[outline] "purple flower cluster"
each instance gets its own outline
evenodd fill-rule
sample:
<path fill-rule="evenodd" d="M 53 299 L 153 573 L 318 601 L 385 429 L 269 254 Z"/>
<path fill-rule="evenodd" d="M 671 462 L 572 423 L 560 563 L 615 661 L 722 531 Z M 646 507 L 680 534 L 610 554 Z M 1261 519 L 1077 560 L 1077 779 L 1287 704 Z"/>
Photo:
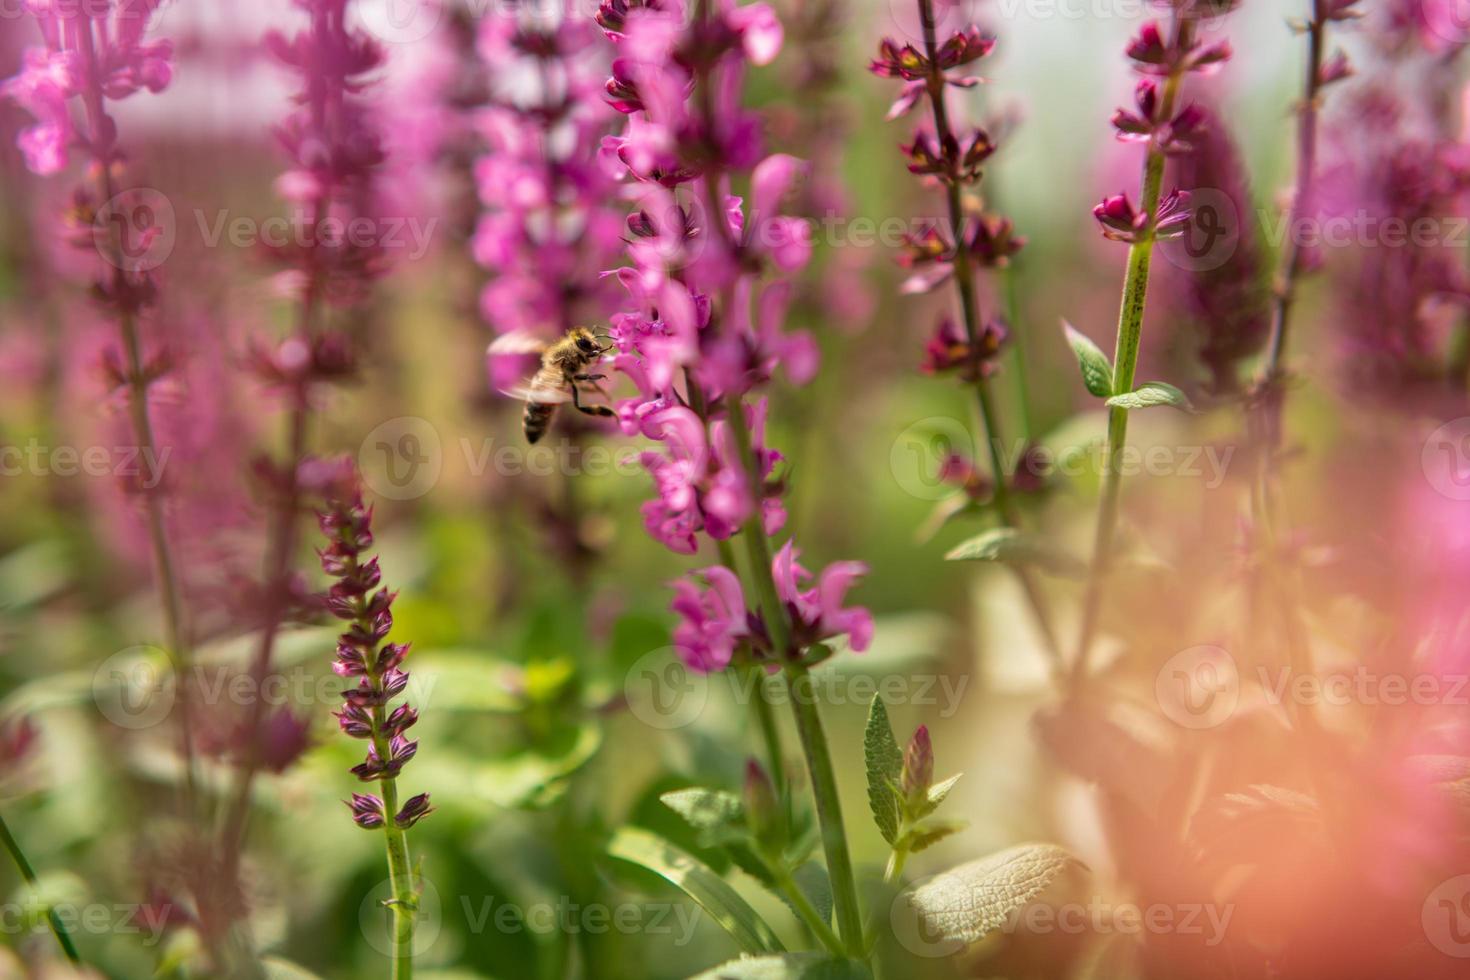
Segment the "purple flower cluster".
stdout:
<path fill-rule="evenodd" d="M 982 181 L 984 164 L 1000 149 L 997 141 L 987 129 L 977 126 L 956 131 L 948 102 L 949 92 L 972 88 L 984 80 L 978 76 L 959 73 L 993 52 L 998 41 L 972 23 L 941 41 L 930 29 L 921 48 L 886 38 L 880 42 L 878 56 L 868 67 L 878 77 L 900 79 L 904 83 L 887 116 L 897 120 L 927 101 L 932 115 L 916 129 L 911 141 L 900 146 L 910 172 L 944 188 L 951 218 L 948 228 L 936 221 L 908 235 L 898 264 L 911 271 L 901 290 L 908 294 L 928 293 L 959 276 L 962 293 L 968 293 L 975 268 L 1003 269 L 1025 244 L 1007 218 L 968 210 L 961 190 Z M 935 374 L 952 372 L 968 383 L 991 376 L 1009 329 L 1000 319 L 982 321 L 974 309 L 965 309 L 962 323 L 949 316 L 941 318 L 927 343 L 923 371 Z M 932 18 L 932 11 L 921 5 L 921 18 Z"/>
<path fill-rule="evenodd" d="M 160 0 L 84 0 L 74 3 L 58 3 L 53 0 L 23 0 L 22 6 L 37 19 L 45 46 L 26 49 L 20 72 L 0 84 L 0 95 L 13 100 L 32 115 L 36 122 L 20 132 L 16 140 L 30 170 L 39 175 L 55 174 L 67 166 L 70 146 L 80 137 L 72 123 L 68 101 L 80 95 L 90 114 L 99 115 L 102 99 L 120 100 L 144 88 L 155 93 L 164 89 L 172 78 L 172 43 L 166 39 L 147 43 L 143 38 Z M 110 159 L 115 132 L 91 133 L 92 149 L 99 159 Z"/>
<path fill-rule="evenodd" d="M 1145 24 L 1126 48 L 1135 72 L 1143 76 L 1135 89 L 1135 108 L 1119 108 L 1111 120 L 1119 140 L 1146 144 L 1150 151 L 1173 156 L 1187 153 L 1202 134 L 1207 116 L 1195 103 L 1175 111 L 1177 90 L 1183 78 L 1190 73 L 1207 74 L 1218 70 L 1233 54 L 1228 39 L 1206 45 L 1194 33 L 1201 19 L 1226 14 L 1236 3 L 1201 0 L 1155 0 L 1159 5 L 1171 8 L 1172 16 L 1167 26 L 1155 20 Z M 1147 240 L 1162 240 L 1185 235 L 1191 218 L 1188 193 L 1175 188 L 1162 198 L 1154 212 L 1135 207 L 1127 192 L 1104 199 L 1093 211 L 1106 239 L 1131 244 Z"/>
<path fill-rule="evenodd" d="M 284 270 L 278 280 L 280 292 L 312 304 L 321 301 L 343 306 L 356 305 L 382 269 L 383 257 L 373 235 L 331 235 L 323 224 L 329 217 L 347 221 L 370 217 L 374 201 L 373 179 L 386 160 L 382 140 L 373 119 L 373 107 L 359 97 L 371 74 L 382 67 L 386 59 L 379 44 L 365 33 L 347 27 L 347 0 L 294 0 L 311 18 L 307 27 L 289 38 L 275 30 L 265 36 L 266 49 L 300 78 L 299 107 L 276 128 L 276 135 L 292 166 L 275 181 L 278 194 L 303 210 L 308 232 L 290 245 L 272 249 L 272 258 Z"/>
<path fill-rule="evenodd" d="M 695 574 L 704 578 L 705 588 L 688 579 L 674 582 L 675 598 L 672 609 L 682 618 L 674 633 L 674 644 L 684 662 L 703 673 L 728 667 L 738 649 L 744 644 L 758 660 L 780 659 L 760 618 L 748 608 L 739 578 L 725 566 L 713 566 Z M 836 562 L 824 568 L 813 587 L 804 587 L 814 576 L 799 563 L 799 551 L 789 541 L 773 559 L 772 571 L 777 593 L 793 628 L 792 645 L 803 649 L 839 636 L 846 636 L 853 650 L 860 652 L 868 648 L 873 634 L 873 620 L 867 608 L 843 606 L 848 591 L 869 569 L 861 562 Z"/>
<path fill-rule="evenodd" d="M 635 307 L 612 317 L 613 367 L 632 381 L 638 392 L 617 405 L 621 428 L 662 445 L 641 455 L 659 493 L 642 510 L 650 534 L 679 554 L 696 554 L 701 535 L 723 542 L 740 532 L 773 536 L 785 526 L 784 481 L 775 473 L 783 456 L 766 444 L 767 400 L 756 392 L 780 369 L 792 383 L 803 384 L 815 374 L 818 354 L 812 337 L 784 329 L 797 275 L 811 259 L 809 225 L 781 209 L 806 165 L 790 155 L 763 153 L 762 120 L 741 104 L 747 67 L 772 62 L 781 47 L 784 29 L 769 6 L 716 0 L 688 16 L 680 0 L 607 0 L 596 19 L 618 50 L 606 88 L 606 101 L 629 118 L 623 133 L 603 139 L 600 157 L 611 174 L 630 183 L 634 207 L 627 221 L 629 266 L 610 272 L 626 289 Z M 726 667 L 742 644 L 758 655 L 784 658 L 821 639 L 848 632 L 856 649 L 867 646 L 866 612 L 840 609 L 841 595 L 861 568 L 844 563 L 823 574 L 843 575 L 843 585 L 808 595 L 792 586 L 783 599 L 793 620 L 792 650 L 773 650 L 760 616 L 748 613 L 738 579 L 729 568 L 710 572 L 708 591 L 691 581 L 677 582 L 675 608 L 682 618 L 675 641 L 688 664 L 704 671 Z M 731 193 L 731 179 L 749 176 L 748 201 Z M 765 573 L 781 574 L 779 560 Z"/>
<path fill-rule="evenodd" d="M 355 483 L 341 497 L 329 500 L 325 511 L 319 515 L 319 525 L 330 544 L 319 553 L 323 570 L 335 580 L 324 600 L 327 610 L 350 625 L 339 638 L 333 669 L 339 675 L 357 683 L 343 692 L 344 706 L 336 715 L 343 733 L 369 742 L 366 760 L 351 770 L 362 782 L 393 781 L 417 752 L 417 743 L 404 734 L 418 719 L 417 711 L 405 702 L 389 710 L 389 704 L 405 691 L 410 676 L 401 667 L 410 645 L 403 643 L 384 643 L 393 626 L 391 607 L 397 594 L 381 587 L 381 574 L 377 556 L 363 562 L 363 554 L 372 546 L 371 509 L 365 506 Z M 365 828 L 381 827 L 386 819 L 383 801 L 376 796 L 355 794 L 350 804 L 356 823 Z M 399 828 L 409 828 L 430 811 L 428 793 L 411 797 L 392 818 Z"/>
<path fill-rule="evenodd" d="M 482 317 L 497 333 L 526 332 L 549 338 L 582 323 L 606 320 L 618 303 L 618 286 L 598 275 L 615 262 L 622 247 L 623 213 L 615 203 L 615 181 L 595 161 L 600 140 L 610 132 L 618 116 L 601 99 L 607 69 L 596 26 L 567 2 L 552 20 L 543 4 L 533 13 L 514 7 L 488 13 L 480 25 L 476 46 L 489 76 L 490 102 L 476 113 L 475 124 L 486 150 L 474 162 L 474 179 L 483 209 L 472 239 L 473 257 L 492 275 L 479 297 Z M 527 367 L 522 356 L 494 355 L 488 360 L 492 386 L 502 391 L 521 379 Z"/>

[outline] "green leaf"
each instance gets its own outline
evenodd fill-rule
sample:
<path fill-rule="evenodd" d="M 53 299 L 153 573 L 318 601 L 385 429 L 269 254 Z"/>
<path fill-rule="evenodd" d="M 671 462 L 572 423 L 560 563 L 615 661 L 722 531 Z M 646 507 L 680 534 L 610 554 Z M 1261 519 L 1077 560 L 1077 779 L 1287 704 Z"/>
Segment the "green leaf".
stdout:
<path fill-rule="evenodd" d="M 727 791 L 695 787 L 660 794 L 660 801 L 684 818 L 691 826 L 700 831 L 700 846 L 714 846 L 728 842 L 746 840 L 747 835 L 743 803 L 739 797 Z"/>
<path fill-rule="evenodd" d="M 1160 406 L 1171 406 L 1191 413 L 1195 410 L 1186 395 L 1178 388 L 1162 382 L 1146 382 L 1133 391 L 1108 398 L 1106 404 L 1112 407 L 1119 407 L 1132 410 Z"/>
<path fill-rule="evenodd" d="M 990 529 L 963 542 L 946 554 L 947 561 L 988 561 L 1035 565 L 1050 573 L 1063 577 L 1085 577 L 1087 568 L 1082 561 L 1039 538 L 1027 535 L 1007 526 Z"/>
<path fill-rule="evenodd" d="M 732 887 L 697 859 L 655 835 L 636 828 L 622 828 L 614 834 L 606 852 L 613 857 L 645 868 L 663 878 L 688 895 L 733 937 L 742 950 L 755 954 L 784 951 L 784 947 L 771 928 Z"/>
<path fill-rule="evenodd" d="M 821 864 L 813 861 L 802 865 L 793 872 L 793 879 L 824 922 L 830 923 L 833 904 L 833 897 L 830 879 L 826 870 Z"/>
<path fill-rule="evenodd" d="M 1106 398 L 1112 394 L 1112 378 L 1113 370 L 1107 355 L 1090 339 L 1064 320 L 1063 329 L 1067 340 L 1077 359 L 1085 386 L 1090 393 L 1098 397 Z"/>
<path fill-rule="evenodd" d="M 699 974 L 689 980 L 871 980 L 873 974 L 866 966 L 855 961 L 834 959 L 818 953 L 804 952 L 779 956 L 743 957 Z"/>
<path fill-rule="evenodd" d="M 965 944 L 974 943 L 1005 923 L 1008 917 L 1040 894 L 1063 872 L 1082 864 L 1062 847 L 1048 844 L 1025 844 L 1002 851 L 980 860 L 962 865 L 929 880 L 908 894 L 908 901 L 920 916 L 930 935 Z"/>
<path fill-rule="evenodd" d="M 965 829 L 970 824 L 962 819 L 951 821 L 935 821 L 921 825 L 908 832 L 904 837 L 903 848 L 913 854 L 919 853 L 944 839 Z"/>
<path fill-rule="evenodd" d="M 577 728 L 558 732 L 544 745 L 531 746 L 506 756 L 470 766 L 471 790 L 499 806 L 507 808 L 540 808 L 555 802 L 565 790 L 569 779 L 595 756 L 602 744 L 603 733 L 599 724 L 589 721 Z"/>
<path fill-rule="evenodd" d="M 963 774 L 956 774 L 930 787 L 926 795 L 926 799 L 918 809 L 916 817 L 921 818 L 933 813 L 944 801 Z"/>
<path fill-rule="evenodd" d="M 866 768 L 869 804 L 876 824 L 886 842 L 893 846 L 897 839 L 899 823 L 899 805 L 897 797 L 891 787 L 900 779 L 902 768 L 902 753 L 894 736 L 885 706 L 880 696 L 875 695 L 871 704 L 864 736 L 864 755 Z"/>

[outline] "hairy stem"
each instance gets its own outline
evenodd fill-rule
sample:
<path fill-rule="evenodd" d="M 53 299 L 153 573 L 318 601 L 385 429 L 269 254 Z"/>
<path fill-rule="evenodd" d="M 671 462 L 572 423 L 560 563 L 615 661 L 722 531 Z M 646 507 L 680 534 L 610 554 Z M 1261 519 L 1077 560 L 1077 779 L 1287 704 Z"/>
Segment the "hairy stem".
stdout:
<path fill-rule="evenodd" d="M 1321 90 L 1321 72 L 1325 51 L 1326 25 L 1323 0 L 1312 0 L 1313 15 L 1308 26 L 1309 51 L 1304 89 L 1305 97 L 1299 113 L 1297 136 L 1298 171 L 1287 229 L 1294 228 L 1298 220 L 1313 214 L 1319 119 L 1319 98 Z M 1267 356 L 1262 374 L 1262 382 L 1276 384 L 1282 373 L 1290 320 L 1303 263 L 1303 251 L 1299 234 L 1288 234 L 1280 262 L 1273 304 Z"/>
<path fill-rule="evenodd" d="M 33 868 L 4 819 L 0 815 L 0 843 L 10 855 L 24 881 L 33 888 L 37 887 L 38 880 Z M 73 965 L 81 966 L 82 961 L 67 928 L 53 908 L 48 905 L 46 912 L 50 928 L 67 958 Z"/>
<path fill-rule="evenodd" d="M 1104 596 L 1105 583 L 1112 561 L 1121 502 L 1122 478 L 1121 458 L 1127 441 L 1128 409 L 1112 406 L 1109 410 L 1103 482 L 1092 557 L 1084 601 L 1080 638 L 1071 673 L 1071 686 L 1074 693 L 1083 687 Z M 1119 393 L 1132 391 L 1141 343 L 1154 242 L 1154 227 L 1161 198 L 1166 156 L 1156 144 L 1151 144 L 1145 163 L 1140 209 L 1151 217 L 1149 226 L 1130 247 L 1119 316 L 1111 391 Z M 1173 119 L 1183 76 L 1175 73 L 1165 82 L 1158 118 Z M 1175 16 L 1176 41 L 1186 42 L 1191 22 Z"/>
<path fill-rule="evenodd" d="M 187 814 L 195 814 L 198 796 L 188 680 L 193 658 L 185 634 L 177 573 L 158 487 L 143 490 L 150 550 L 161 599 L 168 655 L 176 678 L 176 701 L 179 707 L 179 741 L 184 771 L 184 803 Z M 124 270 L 124 247 L 122 222 L 109 222 L 108 254 L 104 257 L 112 267 L 111 288 L 117 303 L 116 314 L 126 362 L 130 422 L 140 452 L 148 459 L 160 459 L 148 407 L 149 382 L 144 370 L 141 341 L 136 316 L 128 294 L 132 287 Z M 116 195 L 111 169 L 115 140 L 115 125 L 107 114 L 102 91 L 94 83 L 83 94 L 100 205 L 106 208 Z M 79 18 L 66 29 L 76 30 L 90 79 L 100 77 L 89 18 Z"/>
<path fill-rule="evenodd" d="M 1306 637 L 1296 608 L 1300 587 L 1295 568 L 1281 561 L 1282 550 L 1289 535 L 1278 468 L 1283 429 L 1285 360 L 1291 315 L 1302 271 L 1304 257 L 1299 235 L 1288 235 L 1277 276 L 1267 356 L 1257 382 L 1258 400 L 1253 410 L 1259 413 L 1254 432 L 1260 443 L 1252 510 L 1258 532 L 1264 535 L 1268 555 L 1262 565 L 1270 592 L 1278 598 L 1288 663 L 1295 672 L 1308 673 L 1311 669 Z M 1312 0 L 1312 16 L 1307 27 L 1308 49 L 1303 103 L 1299 113 L 1297 135 L 1298 171 L 1287 227 L 1294 228 L 1300 219 L 1315 212 L 1315 176 L 1318 151 L 1319 107 L 1327 25 L 1324 0 Z M 1317 717 L 1308 703 L 1294 707 L 1294 721 L 1314 732 Z"/>
<path fill-rule="evenodd" d="M 726 398 L 727 420 L 736 441 L 741 462 L 751 482 L 755 511 L 742 530 L 748 552 L 749 569 L 759 601 L 761 613 L 775 651 L 788 660 L 785 671 L 796 728 L 807 764 L 833 893 L 836 919 L 840 936 L 850 955 L 863 958 L 865 944 L 861 910 L 830 751 L 819 714 L 809 668 L 795 658 L 785 605 L 781 602 L 774 581 L 769 543 L 762 524 L 760 503 L 765 493 L 741 399 L 732 394 Z"/>
<path fill-rule="evenodd" d="M 410 863 L 406 832 L 394 821 L 400 805 L 395 777 L 381 780 L 385 817 L 383 824 L 392 895 L 390 904 L 393 922 L 393 963 L 391 977 L 395 980 L 410 980 L 412 975 L 413 940 L 418 904 L 418 896 Z M 383 733 L 385 709 L 380 705 L 374 709 L 375 733 L 373 741 L 381 758 L 390 758 L 388 740 Z"/>
<path fill-rule="evenodd" d="M 946 182 L 946 198 L 950 231 L 955 244 L 954 276 L 966 337 L 973 351 L 980 330 L 977 295 L 972 262 L 965 234 L 965 211 L 960 184 L 951 177 Z M 1004 438 L 998 414 L 994 407 L 988 379 L 976 370 L 975 389 L 978 434 L 986 444 L 994 479 L 994 502 L 1004 524 L 1011 528 L 1020 528 L 1020 519 L 1011 498 L 1010 477 L 1006 469 L 1002 452 Z M 932 65 L 927 88 L 937 138 L 941 146 L 949 145 L 954 138 L 944 99 L 945 79 L 936 62 L 938 47 L 933 0 L 918 0 L 926 56 Z M 1061 646 L 1055 630 L 1049 605 L 1030 570 L 1018 565 L 1012 566 L 1042 637 L 1054 674 L 1061 675 L 1063 661 Z"/>
<path fill-rule="evenodd" d="M 806 756 L 830 880 L 832 885 L 836 920 L 842 940 L 850 955 L 861 958 L 865 955 L 864 929 L 838 789 L 829 748 L 819 713 L 809 667 L 793 661 L 784 669 L 791 689 L 791 705 L 803 751 Z"/>

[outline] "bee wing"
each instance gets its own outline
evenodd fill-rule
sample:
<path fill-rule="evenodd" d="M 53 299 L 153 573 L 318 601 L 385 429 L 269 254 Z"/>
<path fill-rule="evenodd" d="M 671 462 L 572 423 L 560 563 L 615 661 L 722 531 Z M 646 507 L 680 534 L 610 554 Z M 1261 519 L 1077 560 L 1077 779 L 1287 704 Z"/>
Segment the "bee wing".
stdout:
<path fill-rule="evenodd" d="M 572 398 L 568 391 L 561 389 L 545 387 L 533 387 L 528 384 L 521 384 L 509 389 L 502 389 L 502 394 L 515 399 L 541 404 L 562 404 L 570 402 Z"/>
<path fill-rule="evenodd" d="M 541 355 L 546 349 L 549 343 L 543 338 L 525 331 L 513 331 L 499 336 L 489 345 L 487 353 L 491 355 Z"/>

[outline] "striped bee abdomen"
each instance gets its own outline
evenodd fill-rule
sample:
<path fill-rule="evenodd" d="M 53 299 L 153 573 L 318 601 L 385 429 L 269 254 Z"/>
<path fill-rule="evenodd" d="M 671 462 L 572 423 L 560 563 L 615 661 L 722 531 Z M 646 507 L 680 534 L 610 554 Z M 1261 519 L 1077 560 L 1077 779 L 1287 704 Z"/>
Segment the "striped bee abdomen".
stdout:
<path fill-rule="evenodd" d="M 549 427 L 554 414 L 555 405 L 550 403 L 541 403 L 528 401 L 525 406 L 523 416 L 523 429 L 525 437 L 530 444 L 535 444 L 544 436 Z"/>

